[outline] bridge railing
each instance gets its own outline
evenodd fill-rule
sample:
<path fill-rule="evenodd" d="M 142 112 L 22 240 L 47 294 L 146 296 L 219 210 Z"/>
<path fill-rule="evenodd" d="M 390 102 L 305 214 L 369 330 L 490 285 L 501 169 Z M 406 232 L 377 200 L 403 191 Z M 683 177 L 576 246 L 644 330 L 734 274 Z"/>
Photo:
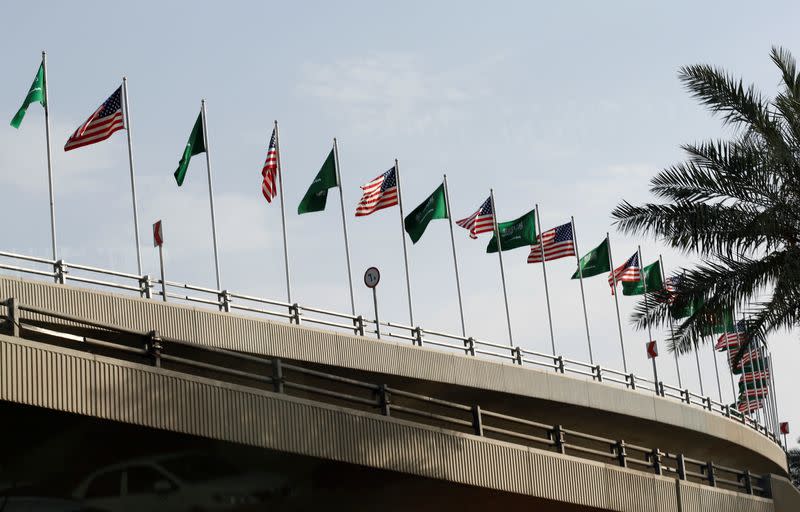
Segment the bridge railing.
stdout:
<path fill-rule="evenodd" d="M 301 304 L 264 298 L 167 280 L 163 282 L 148 275 L 142 276 L 58 260 L 54 260 L 0 251 L 0 270 L 49 278 L 60 284 L 78 283 L 100 289 L 108 289 L 137 294 L 143 298 L 209 306 L 224 312 L 238 312 L 300 324 L 326 327 L 360 336 L 373 336 L 398 342 L 459 352 L 469 356 L 477 356 L 519 365 L 537 367 L 621 386 L 634 390 L 650 392 L 671 400 L 676 400 L 720 414 L 749 426 L 780 445 L 782 440 L 778 434 L 754 418 L 706 396 L 637 375 L 563 357 L 483 340 L 390 321 L 376 321 L 367 317 L 332 311 Z"/>
<path fill-rule="evenodd" d="M 12 298 L 6 304 L 6 324 L 16 336 L 90 352 L 102 350 L 104 355 L 245 386 L 394 417 L 492 439 L 555 452 L 561 454 L 694 482 L 753 495 L 769 496 L 766 477 L 743 470 L 635 444 L 619 439 L 611 439 L 571 429 L 485 409 L 479 404 L 464 404 L 412 392 L 382 383 L 363 381 L 284 362 L 280 359 L 263 357 L 222 349 L 202 346 L 186 341 L 162 337 L 156 331 L 140 332 L 25 305 Z M 92 329 L 92 337 L 62 331 L 45 320 L 47 328 L 42 327 L 42 319 L 47 317 L 67 321 L 71 327 L 81 324 Z"/>

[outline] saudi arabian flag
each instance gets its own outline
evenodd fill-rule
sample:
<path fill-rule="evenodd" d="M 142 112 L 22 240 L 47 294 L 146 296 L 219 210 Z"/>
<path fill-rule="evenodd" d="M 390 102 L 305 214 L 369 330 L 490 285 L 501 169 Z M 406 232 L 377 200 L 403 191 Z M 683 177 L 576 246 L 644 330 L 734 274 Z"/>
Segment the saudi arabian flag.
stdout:
<path fill-rule="evenodd" d="M 178 167 L 174 174 L 178 186 L 182 185 L 184 181 L 191 157 L 206 151 L 204 139 L 203 117 L 200 113 L 193 128 L 179 163 Z"/>
<path fill-rule="evenodd" d="M 642 280 L 633 282 L 622 282 L 623 291 L 623 295 L 641 295 L 645 293 L 645 287 L 648 294 L 663 289 L 663 283 L 660 264 L 660 261 L 657 261 L 643 268 L 642 275 Z"/>
<path fill-rule="evenodd" d="M 570 279 L 578 279 L 581 277 L 586 278 L 591 277 L 611 271 L 609 260 L 609 241 L 606 237 L 601 244 L 581 258 L 579 264 L 579 270 L 578 268 Z"/>
<path fill-rule="evenodd" d="M 509 222 L 498 223 L 498 229 L 502 251 L 505 251 L 521 247 L 536 244 L 536 238 L 535 210 L 532 210 L 519 218 Z M 494 234 L 487 247 L 486 252 L 491 253 L 498 252 L 497 234 Z"/>
<path fill-rule="evenodd" d="M 414 244 L 416 243 L 422 236 L 431 220 L 448 218 L 445 195 L 444 184 L 442 184 L 421 204 L 410 213 L 404 220 L 405 229 Z"/>
<path fill-rule="evenodd" d="M 332 149 L 300 203 L 298 207 L 298 214 L 320 211 L 325 209 L 327 200 L 328 190 L 338 185 L 334 148 Z"/>
<path fill-rule="evenodd" d="M 10 123 L 12 127 L 19 129 L 28 107 L 31 103 L 38 102 L 44 107 L 46 105 L 46 101 L 44 89 L 45 85 L 44 74 L 44 63 L 42 63 L 39 68 L 35 78 L 23 102 L 23 103 Z"/>

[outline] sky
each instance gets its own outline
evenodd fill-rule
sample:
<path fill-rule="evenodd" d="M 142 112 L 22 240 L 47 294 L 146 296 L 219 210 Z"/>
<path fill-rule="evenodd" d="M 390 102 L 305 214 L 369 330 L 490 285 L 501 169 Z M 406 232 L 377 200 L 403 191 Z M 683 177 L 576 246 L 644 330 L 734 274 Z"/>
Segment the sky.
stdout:
<path fill-rule="evenodd" d="M 42 51 L 47 49 L 58 249 L 65 260 L 135 273 L 136 263 L 126 136 L 121 130 L 102 143 L 65 153 L 61 148 L 69 136 L 127 76 L 144 272 L 158 275 L 158 255 L 151 245 L 150 224 L 163 219 L 167 278 L 213 288 L 215 283 L 205 158 L 193 158 L 183 187 L 177 187 L 172 176 L 204 97 L 206 106 L 223 289 L 283 300 L 286 294 L 279 206 L 261 197 L 261 173 L 273 120 L 279 121 L 293 299 L 299 303 L 341 311 L 350 310 L 338 195 L 332 190 L 327 211 L 299 216 L 296 207 L 338 137 L 358 312 L 372 317 L 372 294 L 360 283 L 364 269 L 374 265 L 382 271 L 378 294 L 381 318 L 408 323 L 399 211 L 394 207 L 357 220 L 353 215 L 362 185 L 399 162 L 406 213 L 427 197 L 447 173 L 454 218 L 467 217 L 494 189 L 499 220 L 511 220 L 539 204 L 543 230 L 575 218 L 579 249 L 585 254 L 610 232 L 615 263 L 622 263 L 640 246 L 646 264 L 662 255 L 667 273 L 697 260 L 649 238 L 624 236 L 615 230 L 610 213 L 623 199 L 637 204 L 651 199 L 647 181 L 661 169 L 682 160 L 681 144 L 729 136 L 731 132 L 693 100 L 677 80 L 679 66 L 704 62 L 721 66 L 772 96 L 781 78 L 768 56 L 772 44 L 800 53 L 797 23 L 800 5 L 788 2 L 714 4 L 679 1 L 655 5 L 638 2 L 457 3 L 408 1 L 385 6 L 372 2 L 192 2 L 47 2 L 0 5 L 7 43 L 0 51 L 0 119 L 12 119 L 34 77 Z M 0 125 L 0 201 L 7 215 L 3 250 L 46 257 L 51 254 L 43 109 L 33 105 L 19 130 Z M 433 221 L 419 243 L 408 246 L 415 324 L 456 334 L 460 329 L 449 233 L 446 221 Z M 488 236 L 474 242 L 459 228 L 456 237 L 468 333 L 477 338 L 508 343 L 498 258 L 484 252 Z M 514 343 L 530 350 L 551 351 L 541 265 L 527 265 L 525 248 L 504 253 Z M 556 350 L 573 359 L 588 360 L 584 323 L 574 258 L 547 263 Z M 615 311 L 605 276 L 584 280 L 595 361 L 608 368 L 622 368 Z M 800 354 L 796 330 L 770 338 L 781 418 L 800 433 L 800 404 L 791 398 L 800 381 L 794 370 Z M 620 297 L 629 368 L 646 377 L 652 374 L 645 352 L 646 334 L 632 328 L 628 319 L 636 300 Z M 665 382 L 677 383 L 675 363 L 664 342 L 665 331 L 652 333 L 660 345 L 659 375 Z M 711 347 L 700 348 L 706 394 L 718 400 Z M 693 354 L 679 357 L 684 386 L 699 391 Z M 722 375 L 723 400 L 733 399 L 729 379 Z"/>

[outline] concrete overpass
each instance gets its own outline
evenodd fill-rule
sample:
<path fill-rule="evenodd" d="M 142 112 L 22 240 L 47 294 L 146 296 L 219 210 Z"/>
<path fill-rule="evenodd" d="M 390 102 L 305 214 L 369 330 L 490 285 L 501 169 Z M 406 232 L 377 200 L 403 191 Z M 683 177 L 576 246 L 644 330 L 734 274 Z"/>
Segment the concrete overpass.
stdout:
<path fill-rule="evenodd" d="M 544 510 L 798 510 L 800 497 L 785 481 L 785 455 L 772 438 L 736 419 L 655 393 L 624 388 L 589 377 L 581 377 L 419 347 L 194 307 L 22 279 L 0 278 L 0 299 L 6 300 L 7 335 L 0 335 L 0 399 L 12 414 L 26 415 L 23 405 L 125 425 L 245 446 L 286 456 L 332 461 L 344 475 L 372 468 L 377 482 L 403 489 L 405 508 L 413 503 L 414 488 L 450 504 L 490 502 L 537 506 Z M 400 507 L 401 500 L 392 500 L 381 508 Z"/>

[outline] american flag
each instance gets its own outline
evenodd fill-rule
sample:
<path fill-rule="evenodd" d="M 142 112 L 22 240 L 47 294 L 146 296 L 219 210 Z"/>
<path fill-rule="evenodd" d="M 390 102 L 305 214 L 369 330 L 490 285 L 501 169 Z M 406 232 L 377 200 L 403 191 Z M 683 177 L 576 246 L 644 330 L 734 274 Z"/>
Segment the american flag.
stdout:
<path fill-rule="evenodd" d="M 622 265 L 609 274 L 608 282 L 612 289 L 613 294 L 615 283 L 626 282 L 637 282 L 641 280 L 641 270 L 639 260 L 638 250 Z"/>
<path fill-rule="evenodd" d="M 745 414 L 753 412 L 763 407 L 761 401 L 749 401 L 740 399 L 737 404 L 737 408 L 740 413 L 745 413 Z"/>
<path fill-rule="evenodd" d="M 527 259 L 527 263 L 538 263 L 542 262 L 542 246 L 544 251 L 544 261 L 548 261 L 558 259 L 563 257 L 576 256 L 572 226 L 571 222 L 556 227 L 544 232 L 537 237 L 537 244 L 531 246 L 531 251 Z"/>
<path fill-rule="evenodd" d="M 769 390 L 767 386 L 751 389 L 746 389 L 741 395 L 748 398 L 752 401 L 762 398 L 768 395 Z"/>
<path fill-rule="evenodd" d="M 262 171 L 263 182 L 262 183 L 262 192 L 266 200 L 270 203 L 277 193 L 276 183 L 277 183 L 278 159 L 277 136 L 276 129 L 273 129 L 265 162 Z"/>
<path fill-rule="evenodd" d="M 64 150 L 67 151 L 99 142 L 108 139 L 114 132 L 125 128 L 121 97 L 122 93 L 120 87 L 77 129 L 65 144 Z"/>
<path fill-rule="evenodd" d="M 745 324 L 744 320 L 738 321 L 734 332 L 724 333 L 719 337 L 715 345 L 715 350 L 733 350 L 738 349 L 744 339 Z"/>
<path fill-rule="evenodd" d="M 398 205 L 398 190 L 396 174 L 396 168 L 393 167 L 366 184 L 361 186 L 363 194 L 356 208 L 356 217 L 369 215 L 379 210 L 393 206 Z"/>
<path fill-rule="evenodd" d="M 477 239 L 477 235 L 481 233 L 490 232 L 494 230 L 494 213 L 491 195 L 475 213 L 466 218 L 456 221 L 456 224 L 468 230 L 470 238 Z"/>
<path fill-rule="evenodd" d="M 756 348 L 751 348 L 743 354 L 739 362 L 734 369 L 742 369 L 742 367 L 762 358 L 762 355 L 760 350 Z M 728 354 L 728 362 L 731 366 L 738 352 L 737 350 L 731 350 Z"/>
<path fill-rule="evenodd" d="M 756 371 L 743 374 L 741 378 L 740 377 L 740 382 L 753 382 L 759 380 L 769 380 L 769 373 L 768 368 L 764 370 Z"/>

